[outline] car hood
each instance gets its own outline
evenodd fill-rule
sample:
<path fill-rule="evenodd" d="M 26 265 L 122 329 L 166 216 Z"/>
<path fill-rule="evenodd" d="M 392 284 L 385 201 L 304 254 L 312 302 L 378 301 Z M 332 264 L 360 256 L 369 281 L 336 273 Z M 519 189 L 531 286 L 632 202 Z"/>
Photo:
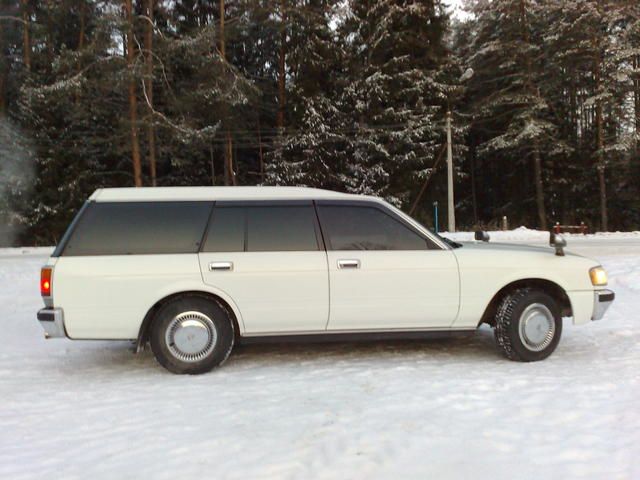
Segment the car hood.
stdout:
<path fill-rule="evenodd" d="M 549 246 L 537 246 L 522 244 L 491 242 L 484 242 L 472 241 L 470 242 L 459 242 L 464 249 L 482 251 L 492 251 L 496 253 L 500 251 L 505 252 L 522 252 L 535 253 L 549 255 L 554 255 L 555 251 L 553 247 Z M 580 257 L 581 256 L 567 251 L 565 246 L 565 255 L 568 256 Z"/>

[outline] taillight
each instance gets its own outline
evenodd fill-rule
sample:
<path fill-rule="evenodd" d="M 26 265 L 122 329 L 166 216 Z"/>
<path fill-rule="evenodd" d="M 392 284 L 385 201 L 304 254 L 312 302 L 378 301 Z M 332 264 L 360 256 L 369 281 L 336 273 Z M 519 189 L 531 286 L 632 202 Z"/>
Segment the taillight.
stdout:
<path fill-rule="evenodd" d="M 52 288 L 52 268 L 48 267 L 43 267 L 41 270 L 40 288 L 42 296 L 47 297 L 51 296 Z"/>

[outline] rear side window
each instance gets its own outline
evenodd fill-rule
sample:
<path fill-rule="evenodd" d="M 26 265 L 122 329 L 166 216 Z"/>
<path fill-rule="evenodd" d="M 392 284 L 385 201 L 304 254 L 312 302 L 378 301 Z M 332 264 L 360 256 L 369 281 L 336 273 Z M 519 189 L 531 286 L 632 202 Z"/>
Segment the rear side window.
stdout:
<path fill-rule="evenodd" d="M 427 240 L 391 216 L 376 208 L 363 206 L 326 206 L 319 206 L 320 219 L 331 250 L 428 250 Z"/>
<path fill-rule="evenodd" d="M 63 251 L 63 256 L 114 255 L 195 253 L 198 251 L 211 209 L 211 202 L 100 202 L 90 204 L 80 218 Z"/>
<path fill-rule="evenodd" d="M 264 206 L 216 206 L 203 251 L 210 252 L 240 252 L 244 251 L 255 252 L 286 251 L 315 251 L 320 249 L 316 228 L 317 222 L 313 205 L 266 205 Z"/>
<path fill-rule="evenodd" d="M 245 250 L 245 233 L 246 211 L 245 207 L 233 207 L 215 206 L 206 241 L 203 247 L 203 251 L 208 252 L 241 252 Z"/>
<path fill-rule="evenodd" d="M 316 222 L 314 207 L 310 206 L 279 206 L 247 207 L 247 251 L 261 252 L 268 251 L 311 251 L 319 249 L 315 228 Z"/>

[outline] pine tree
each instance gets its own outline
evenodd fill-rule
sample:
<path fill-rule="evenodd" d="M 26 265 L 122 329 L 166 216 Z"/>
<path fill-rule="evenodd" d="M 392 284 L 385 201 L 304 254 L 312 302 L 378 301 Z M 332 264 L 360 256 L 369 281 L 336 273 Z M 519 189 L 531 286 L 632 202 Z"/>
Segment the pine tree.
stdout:
<path fill-rule="evenodd" d="M 291 23 L 291 46 L 288 50 L 288 65 L 291 77 L 288 99 L 288 115 L 295 128 L 282 130 L 276 139 L 274 152 L 269 156 L 270 162 L 266 181 L 271 184 L 300 185 L 339 189 L 345 189 L 339 174 L 344 171 L 344 149 L 348 141 L 344 131 L 344 115 L 337 106 L 343 75 L 341 64 L 344 58 L 343 46 L 330 25 L 338 2 L 323 0 L 307 0 L 288 10 L 288 18 Z"/>
<path fill-rule="evenodd" d="M 492 161 L 495 174 L 506 175 L 511 182 L 507 195 L 522 209 L 531 209 L 534 204 L 537 214 L 537 225 L 543 229 L 547 227 L 545 189 L 545 159 L 547 163 L 559 144 L 554 124 L 549 120 L 549 105 L 538 87 L 545 73 L 542 58 L 540 24 L 542 12 L 539 3 L 528 0 L 501 0 L 491 1 L 481 0 L 474 4 L 473 11 L 477 17 L 476 35 L 467 61 L 475 73 L 469 84 L 473 92 L 474 118 L 472 129 L 477 140 L 477 155 L 484 161 Z M 530 171 L 524 164 L 518 165 L 522 161 L 530 162 Z M 524 176 L 512 175 L 522 169 Z M 522 183 L 523 177 L 530 186 Z"/>

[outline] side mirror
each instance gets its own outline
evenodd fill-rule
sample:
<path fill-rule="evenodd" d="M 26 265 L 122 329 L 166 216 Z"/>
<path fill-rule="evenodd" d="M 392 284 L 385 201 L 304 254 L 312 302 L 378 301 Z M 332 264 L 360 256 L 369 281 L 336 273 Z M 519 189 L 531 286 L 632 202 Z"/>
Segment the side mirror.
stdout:
<path fill-rule="evenodd" d="M 567 244 L 566 240 L 561 236 L 550 231 L 550 246 L 554 247 L 557 256 L 564 256 L 565 254 L 563 249 Z"/>
<path fill-rule="evenodd" d="M 489 234 L 487 232 L 479 230 L 481 231 L 475 231 L 475 235 L 474 237 L 476 241 L 478 241 L 489 242 L 490 238 Z"/>

